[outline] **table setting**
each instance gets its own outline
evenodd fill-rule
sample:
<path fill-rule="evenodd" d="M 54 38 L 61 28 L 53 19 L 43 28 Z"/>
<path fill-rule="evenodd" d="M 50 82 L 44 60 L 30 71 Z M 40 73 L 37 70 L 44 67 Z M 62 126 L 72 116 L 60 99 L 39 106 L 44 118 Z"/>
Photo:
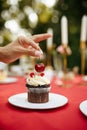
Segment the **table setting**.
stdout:
<path fill-rule="evenodd" d="M 61 42 L 62 44 L 60 45 L 55 49 L 59 55 L 59 56 L 54 59 L 53 60 L 53 65 L 51 61 L 53 47 L 53 39 L 51 38 L 50 37 L 47 41 L 47 60 L 46 65 L 42 64 L 45 62 L 41 59 L 38 59 L 40 63 L 36 63 L 36 59 L 26 59 L 30 61 L 27 62 L 25 61 L 26 57 L 24 56 L 20 59 L 19 63 L 20 62 L 18 66 L 11 66 L 11 67 L 8 72 L 4 80 L 0 81 L 0 112 L 1 110 L 0 117 L 0 130 L 17 130 L 19 129 L 24 130 L 24 128 L 27 130 L 31 129 L 33 130 L 38 129 L 45 130 L 43 129 L 54 130 L 63 130 L 67 129 L 74 130 L 78 130 L 87 129 L 87 77 L 84 72 L 85 70 L 85 59 L 83 51 L 86 49 L 83 44 L 85 43 L 84 39 L 81 39 L 81 63 L 81 74 L 79 74 L 79 67 L 75 66 L 71 69 L 68 68 L 68 62 L 67 57 L 71 55 L 72 51 L 69 45 L 68 44 L 68 21 L 67 19 L 64 15 L 61 20 L 61 37 L 62 41 Z M 50 27 L 47 31 L 53 35 L 53 31 Z M 39 90 L 38 86 L 41 86 L 41 90 Z M 38 97 L 39 97 L 39 101 L 37 102 Z M 44 86 L 43 82 L 45 82 Z M 77 125 L 77 121 L 79 122 Z"/>
<path fill-rule="evenodd" d="M 16 77 L 18 78 L 18 82 L 9 84 L 5 84 L 0 86 L 0 107 L 1 105 L 0 111 L 2 112 L 0 115 L 0 128 L 5 130 L 10 128 L 12 129 L 16 129 L 20 128 L 23 129 L 22 126 L 23 128 L 22 122 L 26 123 L 26 124 L 25 128 L 27 129 L 31 128 L 34 129 L 34 127 L 33 123 L 37 122 L 36 128 L 39 128 L 39 125 L 40 127 L 43 129 L 46 127 L 44 126 L 44 128 L 41 127 L 42 126 L 45 125 L 45 120 L 46 121 L 48 121 L 46 128 L 51 129 L 55 128 L 55 126 L 60 128 L 64 129 L 64 126 L 66 126 L 66 128 L 78 129 L 87 127 L 86 122 L 87 115 L 86 111 L 87 105 L 87 92 L 86 94 L 87 87 L 85 86 L 80 86 L 77 84 L 73 84 L 72 87 L 61 87 L 55 84 L 55 76 L 51 81 L 51 86 L 52 86 L 51 90 L 49 94 L 49 102 L 45 103 L 31 103 L 27 101 L 27 94 L 25 84 L 25 78 L 21 76 L 20 77 Z M 71 116 L 74 120 L 73 123 L 71 121 L 69 126 L 68 124 L 66 122 L 71 120 Z M 41 126 L 40 125 L 39 124 L 39 120 L 36 121 L 36 118 L 42 120 L 41 124 Z M 78 126 L 76 122 L 78 120 L 80 123 Z M 16 121 L 17 125 L 16 126 L 11 124 L 15 124 Z M 58 124 L 63 123 L 63 125 L 60 125 Z M 52 124 L 51 128 L 50 127 L 51 123 Z M 67 120 L 67 121 L 65 120 L 66 118 Z M 73 128 L 72 125 L 72 123 L 73 124 Z M 9 112 L 9 117 L 8 115 Z M 13 116 L 14 118 L 11 117 Z M 27 122 L 32 122 L 30 123 Z M 51 116 L 51 120 L 50 118 Z M 55 124 L 54 122 L 55 120 Z"/>

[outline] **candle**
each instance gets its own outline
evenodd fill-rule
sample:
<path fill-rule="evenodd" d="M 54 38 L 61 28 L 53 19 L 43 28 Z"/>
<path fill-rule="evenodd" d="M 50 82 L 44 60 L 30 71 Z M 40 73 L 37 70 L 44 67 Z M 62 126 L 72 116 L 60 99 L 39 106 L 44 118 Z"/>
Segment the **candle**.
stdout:
<path fill-rule="evenodd" d="M 52 46 L 53 42 L 53 36 L 47 39 L 47 49 L 52 49 L 53 44 Z M 48 33 L 53 35 L 53 32 L 52 28 L 50 28 L 47 30 L 47 34 Z"/>
<path fill-rule="evenodd" d="M 87 31 L 86 33 L 87 27 L 87 18 L 85 14 L 82 18 L 81 27 L 81 34 L 80 41 L 85 42 L 86 40 L 86 35 Z"/>
<path fill-rule="evenodd" d="M 61 41 L 63 45 L 64 43 L 65 47 L 68 43 L 68 22 L 66 17 L 64 15 L 61 19 Z"/>

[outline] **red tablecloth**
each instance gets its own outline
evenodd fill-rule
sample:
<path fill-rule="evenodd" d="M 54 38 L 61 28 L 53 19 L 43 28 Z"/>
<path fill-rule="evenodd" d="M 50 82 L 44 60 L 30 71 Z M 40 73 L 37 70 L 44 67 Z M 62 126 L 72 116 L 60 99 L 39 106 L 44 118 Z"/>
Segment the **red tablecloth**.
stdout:
<path fill-rule="evenodd" d="M 18 82 L 9 84 L 6 84 L 0 85 L 0 130 L 87 130 L 87 117 L 84 116 L 79 109 L 79 105 L 82 101 L 87 99 L 87 86 L 83 85 L 78 85 L 78 83 L 77 82 L 71 83 L 72 86 L 68 88 L 63 87 L 59 87 L 56 83 L 55 80 L 58 80 L 54 78 L 51 84 L 52 87 L 51 92 L 63 95 L 67 97 L 69 101 L 65 106 L 59 108 L 48 110 L 35 110 L 19 108 L 11 105 L 11 104 L 8 103 L 8 98 L 13 95 L 26 92 L 25 83 L 25 79 L 22 77 L 18 77 Z"/>

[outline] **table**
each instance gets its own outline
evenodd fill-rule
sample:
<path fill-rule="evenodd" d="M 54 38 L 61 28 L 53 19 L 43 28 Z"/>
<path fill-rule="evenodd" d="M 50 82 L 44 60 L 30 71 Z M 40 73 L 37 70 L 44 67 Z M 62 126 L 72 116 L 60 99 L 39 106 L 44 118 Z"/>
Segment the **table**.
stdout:
<path fill-rule="evenodd" d="M 40 130 L 87 130 L 87 117 L 84 116 L 79 109 L 79 105 L 82 101 L 87 99 L 87 86 L 83 85 L 78 84 L 80 83 L 75 82 L 71 83 L 72 85 L 71 87 L 67 88 L 63 87 L 59 87 L 56 83 L 55 80 L 57 80 L 57 78 L 55 76 L 52 80 L 51 85 L 52 87 L 51 92 L 63 95 L 67 97 L 69 101 L 65 106 L 59 108 L 47 110 L 37 110 L 25 109 L 13 106 L 12 105 L 8 103 L 8 98 L 13 95 L 26 92 L 25 84 L 25 80 L 24 77 L 17 77 L 18 79 L 18 81 L 14 83 L 8 84 L 0 84 L 0 130 Z"/>

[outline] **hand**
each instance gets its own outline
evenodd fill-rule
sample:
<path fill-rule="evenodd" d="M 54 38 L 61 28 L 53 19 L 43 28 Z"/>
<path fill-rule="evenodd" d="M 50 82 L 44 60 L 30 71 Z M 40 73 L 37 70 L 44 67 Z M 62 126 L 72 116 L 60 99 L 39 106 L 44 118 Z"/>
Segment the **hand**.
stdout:
<path fill-rule="evenodd" d="M 21 57 L 23 55 L 28 55 L 38 57 L 40 57 L 43 53 L 40 47 L 39 46 L 38 42 L 39 42 L 48 38 L 51 37 L 51 34 L 47 34 L 47 33 L 45 34 L 40 34 L 32 36 L 28 38 L 27 38 L 23 36 L 18 37 L 16 40 L 9 44 L 3 47 L 0 47 L 0 61 L 7 63 L 13 62 L 14 61 Z"/>

